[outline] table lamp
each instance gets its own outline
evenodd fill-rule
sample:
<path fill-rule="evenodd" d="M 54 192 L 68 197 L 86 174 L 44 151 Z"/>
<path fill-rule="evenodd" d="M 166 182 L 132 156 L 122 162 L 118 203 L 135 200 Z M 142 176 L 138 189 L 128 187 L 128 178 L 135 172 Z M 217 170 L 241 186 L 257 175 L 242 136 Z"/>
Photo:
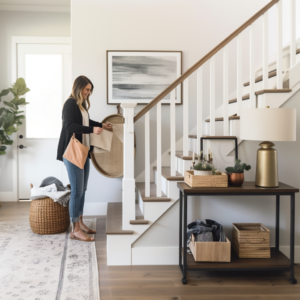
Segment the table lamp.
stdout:
<path fill-rule="evenodd" d="M 255 185 L 261 187 L 279 187 L 278 174 L 277 151 L 272 147 L 276 145 L 269 141 L 296 141 L 296 109 L 290 108 L 271 108 L 268 107 L 264 108 L 248 108 L 242 109 L 240 120 L 240 139 L 247 140 L 264 141 L 258 145 L 262 146 L 257 151 L 256 176 Z"/>

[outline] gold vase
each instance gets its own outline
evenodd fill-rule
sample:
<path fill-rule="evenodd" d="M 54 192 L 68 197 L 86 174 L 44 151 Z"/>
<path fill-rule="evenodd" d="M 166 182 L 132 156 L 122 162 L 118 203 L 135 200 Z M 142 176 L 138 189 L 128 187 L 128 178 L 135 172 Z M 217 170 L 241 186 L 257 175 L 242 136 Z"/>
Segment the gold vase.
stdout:
<path fill-rule="evenodd" d="M 259 144 L 261 148 L 257 150 L 256 176 L 255 185 L 261 187 L 279 187 L 278 176 L 277 153 L 276 149 L 271 148 L 276 145 L 271 142 L 266 141 Z"/>

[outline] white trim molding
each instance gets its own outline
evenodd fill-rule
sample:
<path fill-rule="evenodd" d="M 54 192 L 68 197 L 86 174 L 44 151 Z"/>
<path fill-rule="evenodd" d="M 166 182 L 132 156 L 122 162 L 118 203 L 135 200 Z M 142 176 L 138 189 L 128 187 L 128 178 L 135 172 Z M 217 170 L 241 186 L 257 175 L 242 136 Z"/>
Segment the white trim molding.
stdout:
<path fill-rule="evenodd" d="M 10 5 L 0 4 L 0 11 L 17 11 L 36 12 L 60 12 L 64 13 L 66 12 L 70 12 L 70 6 L 52 5 Z"/>

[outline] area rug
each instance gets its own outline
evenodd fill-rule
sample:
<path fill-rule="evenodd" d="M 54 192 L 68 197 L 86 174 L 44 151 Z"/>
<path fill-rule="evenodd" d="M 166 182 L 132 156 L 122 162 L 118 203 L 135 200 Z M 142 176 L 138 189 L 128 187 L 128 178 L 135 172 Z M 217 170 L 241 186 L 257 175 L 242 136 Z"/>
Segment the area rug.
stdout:
<path fill-rule="evenodd" d="M 29 222 L 21 222 L 0 222 L 0 299 L 7 300 L 11 299 L 18 300 L 26 300 L 30 299 L 35 300 L 99 300 L 98 272 L 96 251 L 94 242 L 87 243 L 69 239 L 70 229 L 66 233 L 51 235 L 38 235 L 33 233 L 30 228 Z M 96 229 L 96 219 L 85 220 L 86 225 L 92 229 Z"/>

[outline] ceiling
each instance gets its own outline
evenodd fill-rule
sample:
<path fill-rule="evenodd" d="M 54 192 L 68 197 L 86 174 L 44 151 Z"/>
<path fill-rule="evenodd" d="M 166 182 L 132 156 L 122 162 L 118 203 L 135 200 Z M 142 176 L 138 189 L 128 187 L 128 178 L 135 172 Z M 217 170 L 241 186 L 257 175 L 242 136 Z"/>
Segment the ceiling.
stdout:
<path fill-rule="evenodd" d="M 72 0 L 0 0 L 0 5 L 13 5 L 32 6 L 70 6 L 70 1 Z"/>

